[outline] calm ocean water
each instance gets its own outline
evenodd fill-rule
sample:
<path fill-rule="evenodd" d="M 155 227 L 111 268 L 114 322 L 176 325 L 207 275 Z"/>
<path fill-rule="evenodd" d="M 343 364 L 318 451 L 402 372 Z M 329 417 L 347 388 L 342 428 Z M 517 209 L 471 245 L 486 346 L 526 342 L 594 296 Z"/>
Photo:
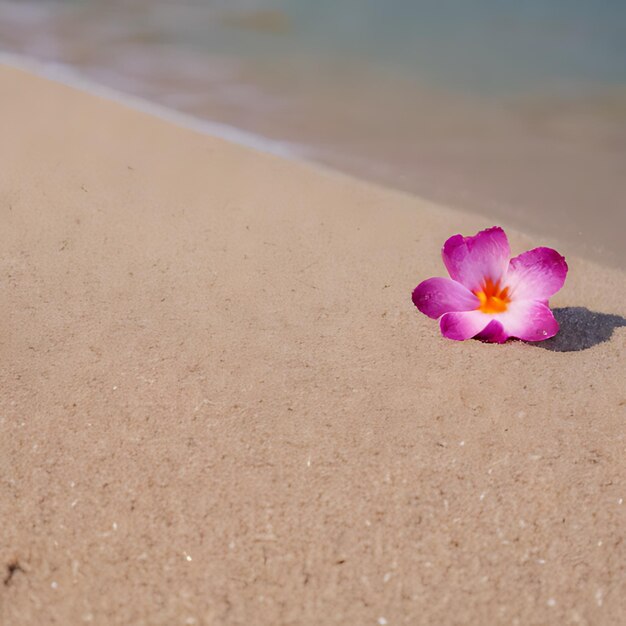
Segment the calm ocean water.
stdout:
<path fill-rule="evenodd" d="M 462 208 L 467 208 L 564 243 L 570 249 L 626 268 L 626 147 L 626 2 L 622 0 L 379 0 L 0 0 L 0 49 L 75 68 L 84 77 L 204 119 L 213 120 L 296 146 L 309 158 Z"/>

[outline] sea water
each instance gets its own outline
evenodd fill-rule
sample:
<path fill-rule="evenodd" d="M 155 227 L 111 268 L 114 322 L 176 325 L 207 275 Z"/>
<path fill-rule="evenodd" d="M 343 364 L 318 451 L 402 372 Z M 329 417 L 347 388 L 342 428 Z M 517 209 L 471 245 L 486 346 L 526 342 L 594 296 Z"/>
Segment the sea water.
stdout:
<path fill-rule="evenodd" d="M 298 154 L 373 180 L 413 192 L 517 226 L 605 262 L 626 267 L 626 247 L 621 242 L 626 229 L 626 2 L 617 0 L 288 0 L 0 0 L 0 49 L 72 68 L 80 76 L 203 119 L 293 147 Z"/>

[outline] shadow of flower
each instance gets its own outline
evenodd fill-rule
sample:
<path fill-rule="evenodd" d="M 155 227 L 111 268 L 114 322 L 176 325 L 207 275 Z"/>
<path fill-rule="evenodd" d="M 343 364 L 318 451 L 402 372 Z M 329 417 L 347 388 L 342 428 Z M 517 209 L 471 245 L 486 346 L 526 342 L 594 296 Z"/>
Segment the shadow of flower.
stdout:
<path fill-rule="evenodd" d="M 553 309 L 553 313 L 561 328 L 556 336 L 544 341 L 530 344 L 537 347 L 553 351 L 565 352 L 585 350 L 604 342 L 609 341 L 615 329 L 626 326 L 626 319 L 618 315 L 602 313 L 591 311 L 584 307 L 565 307 Z"/>

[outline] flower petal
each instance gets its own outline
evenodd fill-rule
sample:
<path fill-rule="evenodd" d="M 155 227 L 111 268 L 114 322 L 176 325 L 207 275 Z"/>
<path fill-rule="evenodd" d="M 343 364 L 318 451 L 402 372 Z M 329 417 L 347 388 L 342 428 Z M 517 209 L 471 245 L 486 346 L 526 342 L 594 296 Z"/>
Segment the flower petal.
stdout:
<path fill-rule="evenodd" d="M 510 256 L 510 248 L 505 232 L 499 227 L 493 227 L 468 238 L 458 234 L 445 241 L 442 251 L 442 257 L 445 265 L 452 279 L 462 284 L 470 290 L 476 292 L 482 288 L 486 279 L 490 279 L 495 285 L 502 280 L 507 270 Z"/>
<path fill-rule="evenodd" d="M 560 290 L 564 283 L 567 275 L 568 267 L 564 257 L 551 248 L 540 247 L 525 252 L 514 258 L 510 262 L 506 280 L 506 284 L 510 287 L 512 297 L 516 299 L 537 300 L 546 300 Z"/>
<path fill-rule="evenodd" d="M 559 331 L 559 325 L 548 306 L 543 302 L 537 301 L 523 300 L 511 302 L 507 311 L 498 315 L 498 321 L 502 324 L 506 337 L 511 336 L 527 341 L 541 341 L 554 336 Z"/>
<path fill-rule="evenodd" d="M 441 317 L 440 324 L 440 328 L 443 335 L 449 339 L 458 340 L 465 340 L 476 336 L 488 326 L 490 322 L 490 316 L 479 311 L 466 311 L 464 312 L 452 312 L 446 313 Z"/>
<path fill-rule="evenodd" d="M 412 297 L 413 302 L 420 311 L 431 318 L 435 319 L 448 312 L 467 311 L 477 309 L 480 303 L 477 297 L 461 284 L 448 278 L 435 277 L 424 281 L 417 286 L 413 292 Z"/>
<path fill-rule="evenodd" d="M 477 336 L 477 338 L 490 343 L 504 343 L 508 339 L 508 335 L 506 334 L 502 325 L 497 319 L 493 319 Z"/>

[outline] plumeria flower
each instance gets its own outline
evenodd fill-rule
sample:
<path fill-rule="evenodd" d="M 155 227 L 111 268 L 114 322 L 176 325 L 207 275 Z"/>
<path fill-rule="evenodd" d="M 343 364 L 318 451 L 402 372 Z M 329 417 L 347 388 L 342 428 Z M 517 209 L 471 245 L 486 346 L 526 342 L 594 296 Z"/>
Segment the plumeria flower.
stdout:
<path fill-rule="evenodd" d="M 568 269 L 565 259 L 553 249 L 541 247 L 530 250 L 510 260 L 510 249 L 506 233 L 499 227 L 493 227 L 470 237 L 455 234 L 444 243 L 441 256 L 451 278 L 431 278 L 420 283 L 413 292 L 412 298 L 415 305 L 422 313 L 434 319 L 439 319 L 441 332 L 445 337 L 455 340 L 464 340 L 475 337 L 490 342 L 502 343 L 512 336 L 527 341 L 541 341 L 554 336 L 559 331 L 559 326 L 548 306 L 548 299 L 562 288 Z"/>

